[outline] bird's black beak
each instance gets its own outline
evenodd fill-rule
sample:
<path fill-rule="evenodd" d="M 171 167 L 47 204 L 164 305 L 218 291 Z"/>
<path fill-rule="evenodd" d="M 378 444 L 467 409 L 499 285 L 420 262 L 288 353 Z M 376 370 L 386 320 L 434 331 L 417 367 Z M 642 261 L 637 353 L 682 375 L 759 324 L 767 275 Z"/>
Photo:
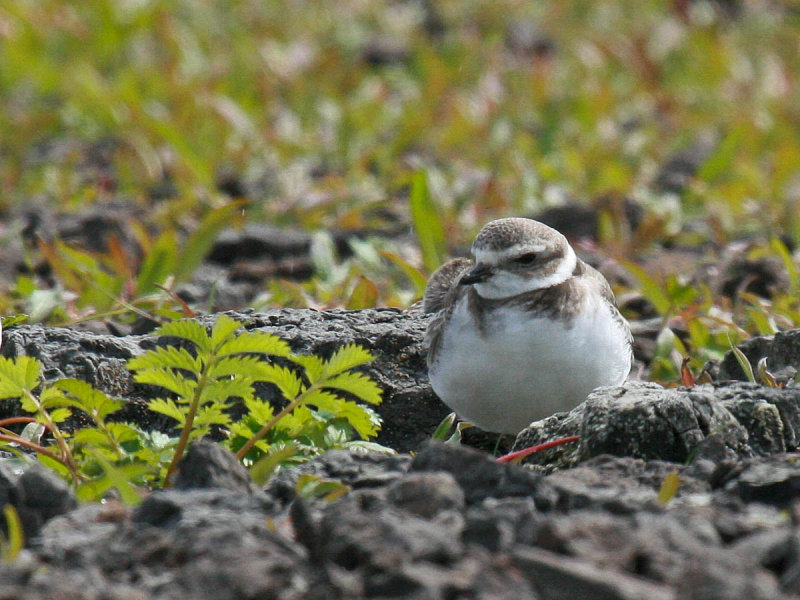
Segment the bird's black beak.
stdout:
<path fill-rule="evenodd" d="M 469 285 L 485 281 L 493 272 L 492 267 L 486 264 L 478 263 L 477 265 L 460 278 L 459 285 Z"/>

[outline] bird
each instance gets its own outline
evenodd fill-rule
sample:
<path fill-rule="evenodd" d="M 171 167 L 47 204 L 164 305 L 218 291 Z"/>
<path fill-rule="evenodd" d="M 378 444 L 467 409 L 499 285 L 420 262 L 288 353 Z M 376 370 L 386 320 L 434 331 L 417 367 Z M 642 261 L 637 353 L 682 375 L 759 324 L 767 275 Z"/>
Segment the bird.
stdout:
<path fill-rule="evenodd" d="M 595 387 L 621 385 L 630 373 L 632 358 L 632 338 L 630 326 L 617 307 L 613 291 L 603 275 L 579 258 L 563 234 L 535 220 L 524 218 L 502 218 L 487 223 L 477 235 L 471 249 L 475 261 L 457 257 L 438 268 L 428 280 L 423 298 L 423 312 L 433 313 L 424 336 L 428 345 L 427 364 L 431 385 L 437 396 L 461 418 L 486 431 L 514 435 L 536 421 L 578 406 Z"/>

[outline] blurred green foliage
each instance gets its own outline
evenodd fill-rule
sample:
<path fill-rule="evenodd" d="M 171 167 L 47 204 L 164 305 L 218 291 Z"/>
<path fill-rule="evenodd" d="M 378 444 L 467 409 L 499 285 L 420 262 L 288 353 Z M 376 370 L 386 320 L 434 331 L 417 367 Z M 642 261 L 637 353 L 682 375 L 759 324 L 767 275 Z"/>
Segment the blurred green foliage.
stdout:
<path fill-rule="evenodd" d="M 91 256 L 63 248 L 57 289 L 38 290 L 27 277 L 4 283 L 0 307 L 5 313 L 31 308 L 60 320 L 73 318 L 88 304 L 100 311 L 127 310 L 148 298 L 147 309 L 187 313 L 160 285 L 191 276 L 233 200 L 216 187 L 221 173 L 233 173 L 249 186 L 237 209 L 245 219 L 306 228 L 396 230 L 398 225 L 418 235 L 418 249 L 366 243 L 341 262 L 323 241 L 315 248 L 316 277 L 308 283 L 271 283 L 265 291 L 264 304 L 364 307 L 373 304 L 405 305 L 420 295 L 423 278 L 448 249 L 465 247 L 482 223 L 499 216 L 527 215 L 567 199 L 600 206 L 603 199 L 632 199 L 645 210 L 645 224 L 633 232 L 606 210 L 600 216 L 600 241 L 611 258 L 638 261 L 640 253 L 661 244 L 718 244 L 746 235 L 767 241 L 757 251 L 784 261 L 792 292 L 767 300 L 742 293 L 733 302 L 689 282 L 686 272 L 664 277 L 636 267 L 629 273 L 668 329 L 682 334 L 659 336 L 652 376 L 660 380 L 676 379 L 682 355 L 691 355 L 694 370 L 744 336 L 800 324 L 796 262 L 779 238 L 800 241 L 800 9 L 795 1 L 636 1 L 402 0 L 321 2 L 296 0 L 193 2 L 186 0 L 5 0 L 0 6 L 0 209 L 43 200 L 66 212 L 119 196 L 146 209 L 145 259 L 126 270 L 122 255 Z M 659 182 L 659 174 L 677 151 L 703 147 L 695 176 L 675 188 Z M 53 143 L 62 140 L 110 144 L 112 185 L 86 163 L 86 147 Z M 177 229 L 187 226 L 200 232 L 186 243 L 176 240 Z M 172 191 L 157 199 L 151 191 L 166 181 Z M 164 252 L 182 243 L 182 252 Z"/>

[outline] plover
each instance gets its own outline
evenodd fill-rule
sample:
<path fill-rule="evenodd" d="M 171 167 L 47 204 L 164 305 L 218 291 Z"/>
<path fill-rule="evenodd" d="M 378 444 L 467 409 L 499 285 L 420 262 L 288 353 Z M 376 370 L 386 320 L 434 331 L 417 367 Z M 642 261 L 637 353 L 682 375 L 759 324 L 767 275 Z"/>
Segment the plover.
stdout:
<path fill-rule="evenodd" d="M 436 312 L 427 329 L 429 376 L 434 391 L 457 415 L 485 430 L 500 433 L 517 433 L 534 421 L 577 406 L 595 387 L 622 384 L 631 369 L 632 337 L 628 323 L 617 309 L 613 292 L 603 275 L 578 258 L 566 238 L 559 232 L 533 219 L 503 218 L 484 225 L 471 247 L 475 262 L 460 258 L 446 263 L 432 275 L 426 287 L 423 304 L 425 312 Z"/>

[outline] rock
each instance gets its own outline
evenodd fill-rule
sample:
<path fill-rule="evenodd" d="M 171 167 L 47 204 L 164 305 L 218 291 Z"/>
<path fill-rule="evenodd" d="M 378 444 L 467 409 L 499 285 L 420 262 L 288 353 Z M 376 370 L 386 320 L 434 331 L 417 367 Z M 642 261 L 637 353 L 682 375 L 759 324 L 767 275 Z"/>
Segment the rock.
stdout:
<path fill-rule="evenodd" d="M 465 504 L 464 493 L 462 489 L 451 475 L 445 472 L 432 472 L 430 473 L 411 473 L 392 484 L 387 491 L 388 500 L 395 506 L 400 509 L 425 519 L 431 519 L 441 512 L 448 510 L 463 510 Z"/>
<path fill-rule="evenodd" d="M 745 461 L 738 466 L 735 478 L 730 480 L 726 485 L 726 489 L 737 495 L 746 502 L 757 502 L 774 505 L 780 508 L 787 508 L 796 502 L 800 501 L 800 454 L 785 454 L 766 458 L 756 458 Z"/>
<path fill-rule="evenodd" d="M 191 444 L 186 454 L 179 464 L 177 473 L 172 484 L 175 489 L 191 489 L 218 488 L 245 494 L 253 494 L 253 487 L 249 473 L 235 456 L 219 444 L 208 440 L 200 440 Z"/>
<path fill-rule="evenodd" d="M 362 370 L 375 379 L 383 390 L 383 403 L 376 408 L 385 423 L 376 441 L 400 451 L 414 450 L 431 434 L 449 411 L 434 394 L 427 380 L 426 351 L 423 341 L 428 316 L 391 309 L 371 309 L 359 311 L 318 311 L 307 309 L 283 309 L 260 313 L 226 313 L 242 321 L 248 330 L 258 329 L 278 335 L 289 342 L 295 352 L 312 353 L 327 357 L 344 344 L 357 343 L 374 353 L 377 359 Z M 144 399 L 154 396 L 156 389 L 134 384 L 125 366 L 128 359 L 156 345 L 157 339 L 151 336 L 134 336 L 116 337 L 61 328 L 46 328 L 36 325 L 23 325 L 3 332 L 2 355 L 8 357 L 28 355 L 38 358 L 44 365 L 46 379 L 74 377 L 88 382 L 109 394 L 126 398 L 130 401 L 120 416 L 147 429 L 170 430 L 174 425 L 171 419 L 146 411 Z M 0 402 L 0 417 L 18 413 L 18 402 Z M 275 391 L 265 384 L 256 390 L 266 399 L 275 399 Z M 208 327 L 215 321 L 216 314 L 199 318 Z"/>
<path fill-rule="evenodd" d="M 773 335 L 755 336 L 744 341 L 737 346 L 745 355 L 752 366 L 753 372 L 757 372 L 757 364 L 761 358 L 767 358 L 767 367 L 776 377 L 780 381 L 789 381 L 793 379 L 800 364 L 800 328 L 777 333 Z M 733 351 L 728 351 L 719 365 L 718 380 L 746 380 L 746 377 L 739 364 Z"/>
<path fill-rule="evenodd" d="M 677 598 L 675 591 L 669 587 L 656 584 L 618 572 L 611 573 L 606 569 L 599 568 L 586 561 L 571 559 L 544 550 L 524 548 L 516 550 L 513 555 L 514 563 L 527 578 L 541 598 L 570 600 L 577 597 L 583 600 L 634 600 L 646 598 L 650 600 L 673 600 Z"/>
<path fill-rule="evenodd" d="M 64 480 L 38 463 L 33 463 L 20 475 L 13 472 L 9 463 L 0 461 L 0 507 L 8 505 L 14 507 L 21 521 L 26 542 L 36 536 L 44 523 L 56 516 L 69 512 L 77 506 L 76 497 Z M 6 519 L 0 517 L 0 529 L 4 535 L 8 534 Z"/>
<path fill-rule="evenodd" d="M 415 456 L 409 468 L 410 472 L 444 471 L 452 475 L 464 491 L 466 505 L 471 506 L 489 498 L 532 497 L 540 509 L 550 507 L 555 498 L 552 489 L 546 484 L 541 476 L 518 466 L 505 463 L 498 463 L 482 452 L 466 447 L 430 442 Z"/>
<path fill-rule="evenodd" d="M 616 457 L 608 455 L 602 455 L 580 463 L 574 468 L 557 471 L 546 477 L 547 483 L 554 488 L 558 496 L 555 507 L 564 512 L 582 509 L 598 509 L 616 514 L 633 514 L 639 511 L 656 511 L 661 509 L 658 494 L 666 476 L 676 472 L 680 481 L 676 497 L 688 494 L 709 494 L 712 486 L 707 482 L 692 476 L 688 466 L 661 461 L 646 461 L 629 457 Z"/>
<path fill-rule="evenodd" d="M 581 440 L 534 456 L 526 466 L 498 463 L 487 454 L 465 446 L 423 442 L 447 411 L 434 397 L 425 378 L 424 316 L 392 310 L 315 312 L 285 310 L 262 314 L 233 313 L 249 329 L 262 329 L 286 338 L 294 350 L 328 356 L 344 343 L 361 343 L 378 356 L 365 370 L 378 380 L 387 398 L 382 409 L 389 443 L 417 451 L 413 456 L 332 450 L 301 466 L 281 470 L 260 490 L 251 484 L 248 475 L 230 453 L 208 441 L 193 444 L 182 461 L 172 489 L 151 491 L 135 509 L 115 503 L 77 505 L 68 487 L 37 466 L 19 475 L 0 460 L 0 502 L 16 505 L 25 524 L 28 546 L 15 562 L 0 564 L 0 598 L 218 599 L 261 597 L 284 599 L 449 598 L 497 599 L 602 598 L 797 600 L 800 589 L 800 447 L 800 392 L 796 387 L 770 388 L 739 382 L 674 389 L 639 383 L 597 390 L 577 408 L 533 424 L 516 439 L 516 447 L 573 434 Z M 159 342 L 153 336 L 109 336 L 25 325 L 4 333 L 6 355 L 31 353 L 46 361 L 51 376 L 68 372 L 120 391 L 135 407 L 150 391 L 132 384 L 123 362 Z M 344 483 L 346 493 L 334 501 L 299 496 L 295 485 L 302 474 Z M 678 490 L 659 500 L 660 488 L 671 474 L 677 474 Z M 116 378 L 104 379 L 98 373 L 117 360 Z M 199 320 L 209 326 L 215 315 Z"/>
<path fill-rule="evenodd" d="M 320 479 L 335 480 L 355 490 L 377 488 L 388 485 L 402 477 L 411 461 L 411 457 L 407 455 L 391 455 L 343 450 L 335 450 L 326 452 L 316 459 L 292 469 L 282 469 L 268 481 L 265 490 L 270 496 L 286 505 L 296 498 L 295 489 L 298 478 L 305 474 L 312 475 Z"/>
<path fill-rule="evenodd" d="M 580 443 L 561 446 L 532 456 L 527 461 L 533 464 L 563 467 L 603 454 L 685 463 L 700 452 L 706 439 L 713 436 L 722 444 L 730 456 L 745 457 L 778 453 L 797 448 L 798 438 L 797 426 L 800 415 L 800 388 L 770 388 L 742 383 L 697 386 L 687 389 L 666 389 L 652 383 L 629 382 L 622 386 L 595 390 L 585 401 L 569 413 L 562 413 L 533 424 L 518 435 L 514 448 L 520 449 L 567 436 L 580 435 Z"/>

